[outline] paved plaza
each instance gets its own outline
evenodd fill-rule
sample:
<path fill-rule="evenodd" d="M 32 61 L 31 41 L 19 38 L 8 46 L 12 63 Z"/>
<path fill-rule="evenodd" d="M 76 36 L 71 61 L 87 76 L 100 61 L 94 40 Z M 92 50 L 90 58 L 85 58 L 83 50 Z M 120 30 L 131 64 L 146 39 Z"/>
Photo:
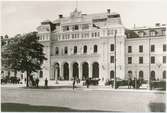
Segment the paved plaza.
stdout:
<path fill-rule="evenodd" d="M 93 86 L 88 89 L 85 87 L 80 87 L 74 90 L 73 91 L 71 86 L 65 86 L 61 87 L 56 86 L 52 87 L 47 88 L 49 89 L 39 88 L 40 89 L 34 88 L 33 89 L 22 87 L 1 87 L 1 103 L 2 111 L 56 111 L 98 111 L 111 111 L 120 112 L 118 111 L 125 112 L 147 112 L 151 111 L 164 112 L 165 110 L 165 97 L 166 93 L 163 91 L 156 91 L 136 90 L 132 90 L 134 89 L 128 90 L 120 90 L 122 89 L 114 90 L 106 90 L 101 88 L 93 87 Z"/>

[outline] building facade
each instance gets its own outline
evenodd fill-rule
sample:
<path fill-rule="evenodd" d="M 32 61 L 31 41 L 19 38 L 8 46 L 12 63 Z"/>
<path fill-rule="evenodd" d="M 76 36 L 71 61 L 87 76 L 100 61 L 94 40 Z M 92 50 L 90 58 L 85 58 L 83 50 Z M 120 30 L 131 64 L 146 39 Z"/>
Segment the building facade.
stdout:
<path fill-rule="evenodd" d="M 96 78 L 100 78 L 101 82 L 114 78 L 115 72 L 116 69 L 116 77 L 123 79 L 127 79 L 130 73 L 134 77 L 141 77 L 148 81 L 149 73 L 152 78 L 159 79 L 165 79 L 166 77 L 166 36 L 165 38 L 166 26 L 164 25 L 157 25 L 153 27 L 149 28 L 142 28 L 126 29 L 122 24 L 120 15 L 116 13 L 111 13 L 109 8 L 106 13 L 93 14 L 87 15 L 88 14 L 83 14 L 75 9 L 70 15 L 69 17 L 64 17 L 60 14 L 58 19 L 52 22 L 48 20 L 41 22 L 41 25 L 37 28 L 39 33 L 40 41 L 45 47 L 45 52 L 49 60 L 45 62 L 43 66 L 44 66 L 43 75 L 47 75 L 52 80 L 70 80 L 75 77 L 83 80 L 88 77 Z"/>
<path fill-rule="evenodd" d="M 113 79 L 116 74 L 116 78 L 126 79 L 130 76 L 138 78 L 142 77 L 143 79 L 148 80 L 150 75 L 151 79 L 166 79 L 166 33 L 166 25 L 155 24 L 157 25 L 150 27 L 136 28 L 128 29 L 122 24 L 120 14 L 116 13 L 111 13 L 109 9 L 104 13 L 90 14 L 84 14 L 79 11 L 76 8 L 70 15 L 69 17 L 63 17 L 63 15 L 59 15 L 58 19 L 52 22 L 48 20 L 41 22 L 41 25 L 37 27 L 39 38 L 39 42 L 44 45 L 44 52 L 49 60 L 46 60 L 42 66 L 42 70 L 38 73 L 40 79 L 47 79 L 51 81 L 55 81 L 60 80 L 69 81 L 75 78 L 79 78 L 80 80 L 84 80 L 87 78 L 99 78 L 102 84 L 106 82 L 106 80 Z"/>

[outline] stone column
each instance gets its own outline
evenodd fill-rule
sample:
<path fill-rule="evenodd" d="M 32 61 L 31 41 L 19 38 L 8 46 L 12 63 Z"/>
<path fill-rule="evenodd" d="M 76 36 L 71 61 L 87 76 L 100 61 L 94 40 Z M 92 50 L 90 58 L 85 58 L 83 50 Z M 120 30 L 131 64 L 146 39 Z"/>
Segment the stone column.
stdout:
<path fill-rule="evenodd" d="M 53 79 L 54 73 L 54 65 L 52 65 L 51 68 L 51 72 L 50 79 Z"/>
<path fill-rule="evenodd" d="M 92 77 L 92 65 L 93 64 L 89 63 L 89 77 Z"/>
<path fill-rule="evenodd" d="M 63 74 L 63 66 L 64 65 L 60 64 L 60 75 L 61 79 L 64 79 Z"/>
<path fill-rule="evenodd" d="M 73 79 L 72 78 L 72 67 L 70 63 L 69 64 L 69 80 Z"/>
<path fill-rule="evenodd" d="M 80 62 L 78 66 L 79 70 L 79 79 L 82 80 L 82 64 Z"/>

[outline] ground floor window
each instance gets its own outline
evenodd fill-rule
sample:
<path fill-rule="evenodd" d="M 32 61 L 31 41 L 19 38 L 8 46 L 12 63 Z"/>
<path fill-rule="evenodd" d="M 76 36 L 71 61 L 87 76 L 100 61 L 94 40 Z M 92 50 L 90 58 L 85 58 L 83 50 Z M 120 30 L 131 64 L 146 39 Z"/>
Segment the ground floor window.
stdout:
<path fill-rule="evenodd" d="M 166 71 L 163 71 L 163 79 L 166 79 Z"/>
<path fill-rule="evenodd" d="M 151 71 L 151 80 L 155 80 L 155 71 Z"/>
<path fill-rule="evenodd" d="M 110 71 L 110 79 L 113 79 L 114 77 L 114 71 L 112 71 L 114 70 Z"/>

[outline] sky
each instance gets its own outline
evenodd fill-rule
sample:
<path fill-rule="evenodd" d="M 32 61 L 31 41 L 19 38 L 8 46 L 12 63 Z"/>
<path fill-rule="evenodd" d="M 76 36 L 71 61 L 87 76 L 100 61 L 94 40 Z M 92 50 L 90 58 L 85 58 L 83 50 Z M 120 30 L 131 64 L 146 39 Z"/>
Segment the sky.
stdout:
<path fill-rule="evenodd" d="M 52 21 L 56 19 L 57 19 L 59 14 L 63 14 L 63 16 L 69 16 L 72 11 L 76 8 L 76 0 L 72 1 L 67 0 L 69 1 L 3 1 L 2 0 L 0 9 L 1 30 L 0 35 L 4 35 L 7 34 L 11 37 L 15 36 L 17 34 L 21 33 L 21 34 L 29 32 L 36 31 L 36 29 L 40 24 L 41 21 L 48 19 Z M 166 24 L 167 16 L 167 1 L 165 0 L 152 0 L 154 1 L 147 0 L 149 1 L 137 0 L 130 0 L 108 1 L 102 1 L 98 0 L 98 1 L 93 0 L 93 1 L 78 0 L 78 10 L 83 12 L 82 13 L 90 14 L 93 13 L 101 13 L 106 12 L 107 8 L 111 10 L 111 12 L 115 12 L 120 13 L 123 25 L 128 28 L 134 27 L 134 23 L 137 26 L 152 26 L 156 23 Z"/>

